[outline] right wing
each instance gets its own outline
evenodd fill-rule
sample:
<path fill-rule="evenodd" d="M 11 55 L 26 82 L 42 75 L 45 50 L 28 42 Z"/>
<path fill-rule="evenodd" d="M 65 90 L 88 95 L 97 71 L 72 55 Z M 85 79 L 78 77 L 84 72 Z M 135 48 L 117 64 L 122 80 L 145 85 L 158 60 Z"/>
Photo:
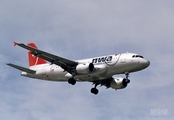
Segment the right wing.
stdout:
<path fill-rule="evenodd" d="M 9 63 L 6 65 L 8 65 L 17 69 L 31 74 L 35 74 L 36 72 L 36 71 L 23 67 L 13 64 Z"/>
<path fill-rule="evenodd" d="M 111 86 L 110 87 L 110 83 L 114 78 L 113 77 L 109 77 L 101 80 L 100 79 L 92 81 L 94 85 L 95 84 L 103 86 L 106 86 L 106 88 L 110 88 Z"/>
<path fill-rule="evenodd" d="M 66 71 L 72 74 L 76 73 L 75 68 L 76 67 L 78 63 L 74 61 L 69 60 L 55 55 L 49 53 L 35 48 L 31 47 L 21 43 L 18 43 L 14 42 L 14 45 L 17 45 L 31 51 L 31 54 L 36 55 L 34 56 L 39 57 L 44 59 L 48 61 L 52 64 L 55 64 L 59 66 Z"/>

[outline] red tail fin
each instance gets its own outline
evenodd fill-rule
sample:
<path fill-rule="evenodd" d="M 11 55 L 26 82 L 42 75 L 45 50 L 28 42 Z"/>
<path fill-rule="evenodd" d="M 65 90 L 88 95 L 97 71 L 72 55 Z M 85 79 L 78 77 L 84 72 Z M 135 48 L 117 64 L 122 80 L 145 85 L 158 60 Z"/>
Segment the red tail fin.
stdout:
<path fill-rule="evenodd" d="M 28 51 L 29 65 L 30 66 L 32 66 L 42 64 L 46 64 L 47 63 L 46 60 L 42 59 L 43 58 L 36 57 L 30 53 L 32 52 L 30 51 Z M 38 47 L 34 44 L 36 43 L 28 43 L 28 46 L 35 48 L 36 48 Z"/>

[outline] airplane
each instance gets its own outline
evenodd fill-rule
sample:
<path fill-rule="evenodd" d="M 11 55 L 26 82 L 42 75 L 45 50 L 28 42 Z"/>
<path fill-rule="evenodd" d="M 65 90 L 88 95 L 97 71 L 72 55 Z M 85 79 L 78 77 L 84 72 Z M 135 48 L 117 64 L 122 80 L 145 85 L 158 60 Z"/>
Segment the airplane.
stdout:
<path fill-rule="evenodd" d="M 97 88 L 98 85 L 105 86 L 106 88 L 121 89 L 126 88 L 128 84 L 130 81 L 128 78 L 130 73 L 142 70 L 146 68 L 150 65 L 150 62 L 142 56 L 138 54 L 134 53 L 125 53 L 109 55 L 102 56 L 79 60 L 75 60 L 75 61 L 64 58 L 38 49 L 35 43 L 29 43 L 26 45 L 22 43 L 13 42 L 15 47 L 16 45 L 28 50 L 29 68 L 27 68 L 10 63 L 6 64 L 8 65 L 22 71 L 21 76 L 23 76 L 31 78 L 52 81 L 60 81 L 65 82 L 66 80 L 69 84 L 74 85 L 78 82 L 87 82 L 85 81 L 92 82 L 94 85 L 93 89 L 92 87 L 90 92 L 96 95 L 99 92 Z M 125 78 L 119 77 L 116 78 L 112 76 L 117 75 L 118 74 L 125 74 Z"/>

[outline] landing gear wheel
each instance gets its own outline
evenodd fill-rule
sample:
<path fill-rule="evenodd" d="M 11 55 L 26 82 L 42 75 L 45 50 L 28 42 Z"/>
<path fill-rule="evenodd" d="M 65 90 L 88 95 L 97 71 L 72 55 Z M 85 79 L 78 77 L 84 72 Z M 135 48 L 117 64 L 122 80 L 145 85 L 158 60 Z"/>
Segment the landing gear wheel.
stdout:
<path fill-rule="evenodd" d="M 74 85 L 76 84 L 76 80 L 74 78 L 70 78 L 68 81 L 69 84 Z"/>
<path fill-rule="evenodd" d="M 128 78 L 126 82 L 129 83 L 130 83 L 130 80 Z"/>
<path fill-rule="evenodd" d="M 94 95 L 98 94 L 99 91 L 97 90 L 99 89 L 93 88 L 91 89 L 91 93 L 96 94 Z"/>
<path fill-rule="evenodd" d="M 125 75 L 127 77 L 123 79 L 123 84 L 125 88 L 129 82 L 130 84 L 130 80 L 128 79 L 129 75 L 129 72 L 126 72 Z"/>
<path fill-rule="evenodd" d="M 129 72 L 126 72 L 125 74 L 126 78 L 125 78 L 127 83 L 130 83 L 130 80 L 128 79 L 129 75 Z"/>

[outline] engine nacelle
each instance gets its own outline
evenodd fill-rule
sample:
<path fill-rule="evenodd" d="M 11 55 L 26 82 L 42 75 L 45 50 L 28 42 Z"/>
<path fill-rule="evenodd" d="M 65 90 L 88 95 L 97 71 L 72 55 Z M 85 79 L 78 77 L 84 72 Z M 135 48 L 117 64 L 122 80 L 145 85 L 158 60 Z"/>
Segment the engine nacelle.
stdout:
<path fill-rule="evenodd" d="M 98 75 L 106 75 L 107 71 L 108 71 L 106 65 L 102 64 L 98 65 L 94 65 L 94 72 L 92 74 L 97 76 Z"/>
<path fill-rule="evenodd" d="M 127 87 L 127 84 L 131 81 L 129 79 L 123 78 L 115 78 L 110 82 L 110 86 L 114 89 L 121 89 Z"/>
<path fill-rule="evenodd" d="M 78 64 L 76 67 L 76 69 L 77 73 L 82 74 L 86 74 L 90 73 L 94 71 L 94 65 L 91 63 L 84 63 L 82 64 Z"/>

